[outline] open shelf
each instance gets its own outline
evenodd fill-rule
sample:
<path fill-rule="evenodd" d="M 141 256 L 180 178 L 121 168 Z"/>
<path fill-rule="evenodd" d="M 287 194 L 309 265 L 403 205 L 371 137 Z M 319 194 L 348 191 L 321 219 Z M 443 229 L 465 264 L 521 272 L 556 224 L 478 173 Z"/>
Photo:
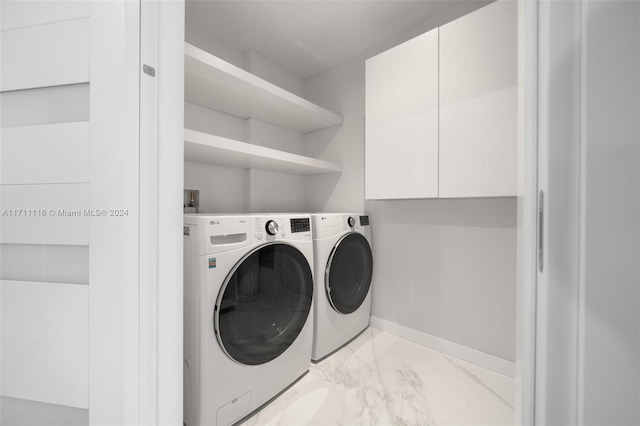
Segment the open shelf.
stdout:
<path fill-rule="evenodd" d="M 200 49 L 185 42 L 185 97 L 187 101 L 243 118 L 253 118 L 303 133 L 324 128 L 342 123 L 342 117 L 283 89 Z"/>
<path fill-rule="evenodd" d="M 251 168 L 284 173 L 307 175 L 342 172 L 342 165 L 281 151 L 191 130 L 185 128 L 184 132 L 185 150 L 184 161 L 238 168 Z"/>

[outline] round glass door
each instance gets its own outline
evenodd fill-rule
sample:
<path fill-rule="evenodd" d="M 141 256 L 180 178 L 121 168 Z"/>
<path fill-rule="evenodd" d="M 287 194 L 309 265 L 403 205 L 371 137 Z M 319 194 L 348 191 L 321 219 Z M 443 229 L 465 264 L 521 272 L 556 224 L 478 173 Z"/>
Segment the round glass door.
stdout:
<path fill-rule="evenodd" d="M 329 258 L 325 274 L 325 288 L 328 299 L 335 310 L 343 314 L 349 314 L 355 311 L 362 305 L 369 291 L 372 277 L 373 263 L 371 248 L 367 240 L 362 234 L 353 232 L 342 237 L 335 246 Z"/>
<path fill-rule="evenodd" d="M 214 327 L 218 341 L 229 357 L 242 364 L 257 365 L 271 361 L 284 352 L 295 340 L 303 328 L 311 308 L 313 289 L 312 273 L 309 264 L 303 254 L 291 245 L 275 243 L 262 246 L 243 257 L 230 272 L 221 289 L 214 314 Z"/>

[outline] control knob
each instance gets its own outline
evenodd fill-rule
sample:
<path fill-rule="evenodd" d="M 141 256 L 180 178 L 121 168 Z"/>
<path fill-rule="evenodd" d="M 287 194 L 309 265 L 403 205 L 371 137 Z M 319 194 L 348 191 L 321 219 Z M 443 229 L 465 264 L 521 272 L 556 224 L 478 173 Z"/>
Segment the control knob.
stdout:
<path fill-rule="evenodd" d="M 348 226 L 353 228 L 354 227 L 356 223 L 355 218 L 351 217 L 349 217 L 348 220 Z"/>
<path fill-rule="evenodd" d="M 272 236 L 277 234 L 279 228 L 277 223 L 273 220 L 270 220 L 266 222 L 265 229 L 267 233 L 267 234 Z"/>

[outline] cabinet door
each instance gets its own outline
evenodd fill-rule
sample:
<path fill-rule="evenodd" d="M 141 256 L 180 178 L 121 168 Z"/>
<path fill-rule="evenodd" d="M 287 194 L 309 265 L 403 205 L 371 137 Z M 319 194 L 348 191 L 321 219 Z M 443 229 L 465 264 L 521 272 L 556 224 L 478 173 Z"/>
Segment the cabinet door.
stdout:
<path fill-rule="evenodd" d="M 417 37 L 367 60 L 366 65 L 365 199 L 432 198 L 438 197 L 438 29 Z"/>
<path fill-rule="evenodd" d="M 440 198 L 516 196 L 517 138 L 517 2 L 501 0 L 441 27 L 440 36 L 440 173 L 439 194 Z"/>

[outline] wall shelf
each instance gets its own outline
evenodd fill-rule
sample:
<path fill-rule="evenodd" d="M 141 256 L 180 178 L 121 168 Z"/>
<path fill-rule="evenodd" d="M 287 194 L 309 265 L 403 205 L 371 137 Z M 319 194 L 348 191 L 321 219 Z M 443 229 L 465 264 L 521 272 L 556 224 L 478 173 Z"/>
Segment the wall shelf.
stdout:
<path fill-rule="evenodd" d="M 218 136 L 186 129 L 184 133 L 185 149 L 184 161 L 199 163 L 229 167 L 258 169 L 277 172 L 304 175 L 310 175 L 341 172 L 343 167 L 338 164 L 272 149 Z"/>
<path fill-rule="evenodd" d="M 187 101 L 243 118 L 251 117 L 286 128 L 304 133 L 343 123 L 342 117 L 281 88 L 192 45 L 185 42 L 185 97 Z"/>

